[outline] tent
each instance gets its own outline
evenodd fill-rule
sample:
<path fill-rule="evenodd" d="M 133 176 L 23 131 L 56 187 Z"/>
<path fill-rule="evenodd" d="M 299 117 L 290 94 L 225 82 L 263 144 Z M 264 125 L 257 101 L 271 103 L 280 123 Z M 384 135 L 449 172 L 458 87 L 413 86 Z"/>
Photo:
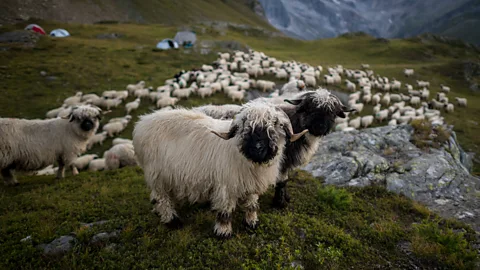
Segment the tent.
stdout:
<path fill-rule="evenodd" d="M 43 35 L 46 35 L 46 33 L 43 28 L 36 24 L 31 24 L 26 27 L 25 26 L 25 30 L 29 30 Z"/>
<path fill-rule="evenodd" d="M 50 36 L 55 37 L 66 37 L 70 36 L 69 32 L 67 30 L 63 29 L 55 29 L 50 32 Z"/>
<path fill-rule="evenodd" d="M 175 41 L 171 39 L 165 39 L 156 44 L 156 48 L 164 50 L 173 49 L 178 49 L 179 47 L 178 43 Z"/>
<path fill-rule="evenodd" d="M 182 46 L 186 47 L 190 47 L 194 45 L 196 41 L 196 35 L 194 32 L 188 31 L 180 31 L 182 32 L 177 32 L 177 33 L 174 38 L 175 41 Z"/>

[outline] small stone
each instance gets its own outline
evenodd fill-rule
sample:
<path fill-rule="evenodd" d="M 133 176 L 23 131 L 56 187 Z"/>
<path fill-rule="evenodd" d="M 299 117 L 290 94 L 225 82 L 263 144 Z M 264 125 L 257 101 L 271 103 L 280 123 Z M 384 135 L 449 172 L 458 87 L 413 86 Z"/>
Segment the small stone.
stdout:
<path fill-rule="evenodd" d="M 50 243 L 48 244 L 42 244 L 37 247 L 43 249 L 43 253 L 46 255 L 55 256 L 62 255 L 70 251 L 73 247 L 73 243 L 71 243 L 75 241 L 75 238 L 71 236 L 61 236 Z"/>
<path fill-rule="evenodd" d="M 47 74 L 47 72 L 45 71 L 40 71 L 40 75 L 42 76 L 46 76 Z"/>
<path fill-rule="evenodd" d="M 435 203 L 439 204 L 440 205 L 444 205 L 448 203 L 449 202 L 451 201 L 447 199 L 438 199 L 434 201 L 436 202 Z"/>
<path fill-rule="evenodd" d="M 20 240 L 20 242 L 31 242 L 32 240 L 32 239 L 31 235 L 28 236 Z"/>
<path fill-rule="evenodd" d="M 45 80 L 49 81 L 53 81 L 59 79 L 55 76 L 49 76 L 45 78 L 47 79 Z"/>
<path fill-rule="evenodd" d="M 118 231 L 115 231 L 110 233 L 104 232 L 99 233 L 95 235 L 94 235 L 91 241 L 91 243 L 95 243 L 107 241 L 110 239 L 118 237 Z"/>

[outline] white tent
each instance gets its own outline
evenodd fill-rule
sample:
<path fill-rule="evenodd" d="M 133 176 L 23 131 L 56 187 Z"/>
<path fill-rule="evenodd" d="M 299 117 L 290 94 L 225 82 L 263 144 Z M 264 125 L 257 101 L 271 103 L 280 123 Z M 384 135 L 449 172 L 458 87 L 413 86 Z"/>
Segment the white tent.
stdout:
<path fill-rule="evenodd" d="M 175 41 L 171 39 L 165 39 L 156 44 L 156 48 L 164 50 L 173 49 L 178 49 L 179 47 L 178 43 Z"/>
<path fill-rule="evenodd" d="M 67 30 L 63 29 L 55 29 L 50 32 L 50 36 L 55 37 L 66 37 L 70 36 L 69 32 Z"/>

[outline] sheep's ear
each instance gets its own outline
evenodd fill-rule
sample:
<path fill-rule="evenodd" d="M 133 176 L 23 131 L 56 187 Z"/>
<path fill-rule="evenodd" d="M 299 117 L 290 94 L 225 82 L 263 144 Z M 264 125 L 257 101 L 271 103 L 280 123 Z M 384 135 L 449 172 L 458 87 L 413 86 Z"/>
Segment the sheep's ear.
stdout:
<path fill-rule="evenodd" d="M 293 100 L 285 99 L 284 98 L 284 102 L 286 102 L 293 105 L 299 105 L 302 101 L 302 99 Z"/>

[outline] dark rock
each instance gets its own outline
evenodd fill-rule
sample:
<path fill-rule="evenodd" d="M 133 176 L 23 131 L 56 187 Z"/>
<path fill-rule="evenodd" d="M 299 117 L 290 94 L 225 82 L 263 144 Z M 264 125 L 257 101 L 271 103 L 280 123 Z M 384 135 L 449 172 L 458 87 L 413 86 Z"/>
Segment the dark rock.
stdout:
<path fill-rule="evenodd" d="M 117 39 L 123 37 L 123 35 L 122 34 L 114 33 L 102 33 L 104 34 L 99 34 L 95 37 L 98 39 Z"/>
<path fill-rule="evenodd" d="M 118 231 L 114 231 L 109 233 L 105 232 L 102 232 L 95 235 L 93 237 L 91 241 L 91 243 L 95 244 L 96 243 L 109 241 L 110 239 L 117 238 L 119 234 L 119 232 Z"/>
<path fill-rule="evenodd" d="M 106 220 L 102 220 L 100 221 L 89 223 L 81 223 L 81 226 L 91 228 L 98 225 L 102 225 L 110 221 Z"/>
<path fill-rule="evenodd" d="M 0 34 L 0 43 L 20 43 L 25 45 L 26 46 L 34 46 L 39 39 L 39 34 L 30 31 L 26 31 L 22 30 L 23 31 L 16 31 L 8 32 Z"/>
<path fill-rule="evenodd" d="M 454 134 L 441 149 L 432 148 L 427 151 L 423 151 L 410 142 L 413 130 L 412 126 L 405 126 L 387 127 L 389 126 L 350 132 L 335 132 L 324 137 L 315 155 L 304 169 L 310 172 L 316 177 L 322 177 L 326 184 L 330 184 L 342 186 L 364 186 L 376 184 L 384 185 L 388 190 L 399 193 L 418 201 L 445 217 L 462 217 L 463 221 L 470 223 L 480 230 L 480 202 L 476 194 L 480 186 L 480 179 L 470 175 L 468 167 L 472 165 L 466 154 L 460 147 Z M 396 149 L 395 155 L 388 155 L 384 149 Z"/>
<path fill-rule="evenodd" d="M 57 256 L 62 255 L 70 251 L 73 247 L 73 243 L 75 240 L 75 238 L 71 236 L 61 236 L 61 237 L 54 240 L 51 243 L 47 244 L 42 244 L 36 247 L 43 250 L 44 255 L 54 256 Z"/>
<path fill-rule="evenodd" d="M 47 76 L 46 79 L 48 81 L 54 81 L 58 79 L 58 77 L 54 76 Z"/>

